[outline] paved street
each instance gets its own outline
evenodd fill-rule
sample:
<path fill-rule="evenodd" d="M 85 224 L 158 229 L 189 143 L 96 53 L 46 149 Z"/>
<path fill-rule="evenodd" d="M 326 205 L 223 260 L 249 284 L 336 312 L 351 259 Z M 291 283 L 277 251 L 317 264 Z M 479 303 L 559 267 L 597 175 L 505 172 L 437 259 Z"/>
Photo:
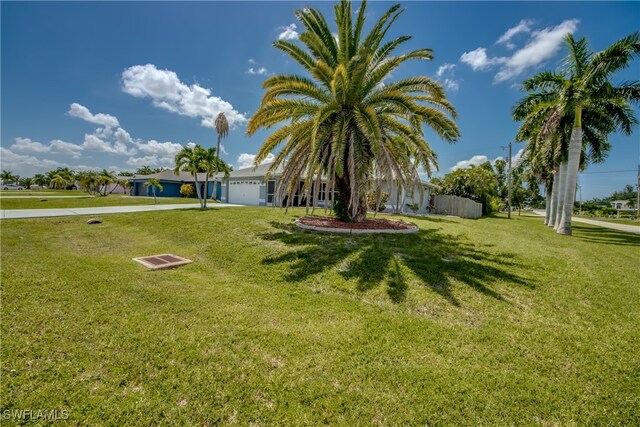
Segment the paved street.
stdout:
<path fill-rule="evenodd" d="M 200 206 L 196 204 L 166 204 L 164 205 L 124 206 L 99 207 L 79 208 L 45 209 L 28 209 L 0 210 L 0 219 L 36 218 L 81 215 L 94 215 L 120 213 L 138 212 L 168 210 L 198 208 Z M 238 207 L 243 205 L 238 205 L 221 203 L 209 204 L 207 208 L 215 208 Z"/>
<path fill-rule="evenodd" d="M 577 222 L 589 224 L 611 229 L 638 234 L 640 234 L 640 226 L 613 223 L 609 222 L 595 220 L 577 217 L 572 217 L 572 222 Z M 545 210 L 534 210 L 535 213 L 541 216 L 545 216 Z"/>

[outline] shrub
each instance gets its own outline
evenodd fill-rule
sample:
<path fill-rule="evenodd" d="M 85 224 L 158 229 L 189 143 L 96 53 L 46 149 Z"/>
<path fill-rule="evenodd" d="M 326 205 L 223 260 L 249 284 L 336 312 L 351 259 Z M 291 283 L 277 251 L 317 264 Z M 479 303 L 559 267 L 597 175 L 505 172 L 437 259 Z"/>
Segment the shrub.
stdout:
<path fill-rule="evenodd" d="M 369 209 L 374 211 L 381 212 L 386 208 L 385 204 L 389 197 L 389 193 L 384 192 L 378 193 L 374 191 L 367 192 L 367 205 Z M 378 195 L 380 196 L 379 204 L 376 206 Z"/>
<path fill-rule="evenodd" d="M 187 183 L 183 184 L 180 189 L 180 194 L 184 197 L 194 197 L 196 193 L 195 191 L 195 187 L 191 184 Z"/>
<path fill-rule="evenodd" d="M 417 213 L 420 207 L 419 206 L 417 203 L 412 203 L 414 204 L 406 204 L 406 207 L 410 209 L 413 213 Z"/>

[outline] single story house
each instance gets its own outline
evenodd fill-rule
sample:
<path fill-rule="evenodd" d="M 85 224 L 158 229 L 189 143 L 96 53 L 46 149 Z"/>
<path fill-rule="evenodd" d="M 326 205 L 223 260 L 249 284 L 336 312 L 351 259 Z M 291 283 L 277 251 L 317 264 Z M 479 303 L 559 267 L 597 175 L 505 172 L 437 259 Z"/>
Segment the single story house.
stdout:
<path fill-rule="evenodd" d="M 179 190 L 184 183 L 195 185 L 195 180 L 191 173 L 182 171 L 176 174 L 171 169 L 157 173 L 148 175 L 134 175 L 131 179 L 132 183 L 131 192 L 131 196 L 153 196 L 152 187 L 144 185 L 148 180 L 154 178 L 158 179 L 163 188 L 162 192 L 156 191 L 156 197 L 183 197 Z M 207 198 L 211 198 L 214 191 L 215 184 L 214 179 L 210 176 L 207 192 Z M 205 173 L 200 173 L 197 175 L 201 193 L 204 194 L 204 185 Z M 221 194 L 222 182 L 217 182 L 217 198 L 219 199 Z"/>
<path fill-rule="evenodd" d="M 285 195 L 284 200 L 280 200 L 277 191 L 278 180 L 282 174 L 282 167 L 279 168 L 266 179 L 267 170 L 271 167 L 271 163 L 261 165 L 256 168 L 250 167 L 231 172 L 228 178 L 224 179 L 220 200 L 226 203 L 262 206 L 282 206 L 286 205 L 297 206 L 305 206 L 307 201 L 303 193 L 304 180 L 303 179 L 290 202 Z M 396 184 L 382 183 L 381 190 L 389 194 L 386 206 L 394 211 L 411 212 L 407 205 L 417 204 L 419 214 L 428 212 L 432 186 L 428 183 L 422 181 L 422 196 L 417 185 L 413 192 L 398 191 Z M 322 182 L 322 186 L 318 192 L 318 206 L 323 208 L 327 197 L 326 183 Z M 313 205 L 313 200 L 310 200 L 309 206 Z M 315 193 L 312 189 L 311 194 Z"/>
<path fill-rule="evenodd" d="M 631 204 L 629 200 L 614 200 L 610 202 L 611 207 L 615 209 L 625 211 L 625 210 L 629 210 L 630 211 L 635 210 L 634 206 Z"/>
<path fill-rule="evenodd" d="M 259 206 L 305 206 L 307 202 L 302 190 L 304 185 L 303 179 L 290 202 L 285 195 L 284 200 L 280 200 L 277 191 L 278 180 L 282 174 L 282 166 L 267 178 L 266 175 L 272 163 L 261 164 L 258 168 L 251 167 L 232 171 L 227 178 L 219 173 L 216 178 L 210 177 L 209 188 L 207 197 L 211 198 L 215 182 L 216 186 L 216 198 L 226 203 Z M 408 205 L 417 205 L 417 213 L 428 213 L 432 192 L 432 185 L 424 181 L 409 192 L 398 189 L 394 183 L 383 182 L 381 186 L 382 191 L 390 194 L 386 204 L 388 210 L 400 212 L 414 212 Z M 136 196 L 152 196 L 151 188 L 142 185 L 151 178 L 158 178 L 163 186 L 163 192 L 157 192 L 157 197 L 181 197 L 180 188 L 183 183 L 195 184 L 191 174 L 187 172 L 181 172 L 178 176 L 172 171 L 164 171 L 159 173 L 150 175 L 134 175 L 132 179 L 133 183 L 131 195 Z M 323 182 L 318 194 L 318 207 L 324 207 L 327 194 L 326 183 Z M 198 174 L 199 182 L 203 193 L 204 182 L 204 174 Z M 313 205 L 313 199 L 308 205 Z"/>

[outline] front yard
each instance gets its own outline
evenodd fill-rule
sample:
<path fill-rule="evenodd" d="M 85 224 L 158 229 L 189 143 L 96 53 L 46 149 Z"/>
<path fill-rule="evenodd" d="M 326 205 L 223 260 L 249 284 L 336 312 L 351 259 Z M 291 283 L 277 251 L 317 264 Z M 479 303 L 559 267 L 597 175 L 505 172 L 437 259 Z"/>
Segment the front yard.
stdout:
<path fill-rule="evenodd" d="M 292 221 L 305 211 L 264 208 L 228 208 L 224 209 L 152 212 L 100 216 L 104 223 L 90 226 L 83 217 L 2 221 L 2 376 L 0 409 L 65 409 L 72 425 L 175 425 L 253 424 L 260 425 L 512 425 L 632 425 L 638 420 L 640 379 L 640 290 L 638 284 L 640 236 L 574 223 L 574 238 L 561 237 L 542 225 L 542 218 L 523 217 L 468 220 L 440 217 L 403 219 L 418 224 L 420 233 L 409 235 L 330 235 L 297 230 Z M 132 261 L 133 257 L 172 252 L 195 262 L 173 270 L 152 272 Z"/>

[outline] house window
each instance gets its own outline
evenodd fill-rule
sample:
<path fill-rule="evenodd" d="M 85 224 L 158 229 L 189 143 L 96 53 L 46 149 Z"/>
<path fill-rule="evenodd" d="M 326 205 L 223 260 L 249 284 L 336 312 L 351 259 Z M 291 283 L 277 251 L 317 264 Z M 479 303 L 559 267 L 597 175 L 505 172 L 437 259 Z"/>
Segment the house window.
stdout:
<path fill-rule="evenodd" d="M 276 188 L 275 181 L 276 180 L 268 180 L 267 185 L 267 204 L 273 204 L 274 202 L 275 186 Z"/>

